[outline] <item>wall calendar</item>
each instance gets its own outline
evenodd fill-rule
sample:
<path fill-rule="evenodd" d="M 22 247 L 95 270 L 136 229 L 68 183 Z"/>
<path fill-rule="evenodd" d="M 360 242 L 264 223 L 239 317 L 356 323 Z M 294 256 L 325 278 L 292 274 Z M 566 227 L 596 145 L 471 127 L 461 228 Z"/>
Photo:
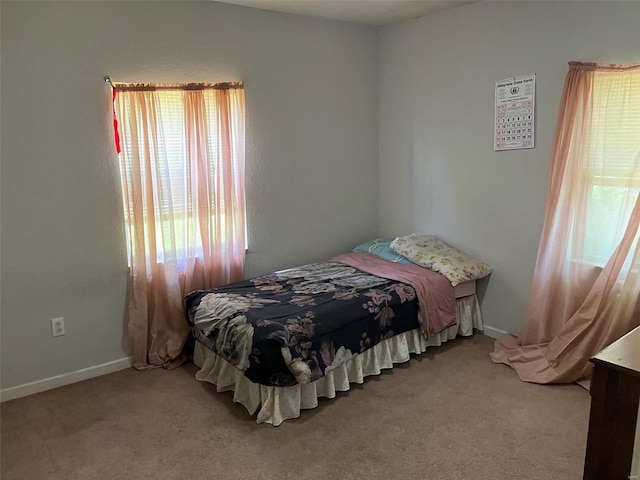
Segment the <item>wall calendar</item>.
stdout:
<path fill-rule="evenodd" d="M 494 151 L 534 148 L 535 134 L 535 74 L 503 79 L 496 82 L 495 95 Z"/>

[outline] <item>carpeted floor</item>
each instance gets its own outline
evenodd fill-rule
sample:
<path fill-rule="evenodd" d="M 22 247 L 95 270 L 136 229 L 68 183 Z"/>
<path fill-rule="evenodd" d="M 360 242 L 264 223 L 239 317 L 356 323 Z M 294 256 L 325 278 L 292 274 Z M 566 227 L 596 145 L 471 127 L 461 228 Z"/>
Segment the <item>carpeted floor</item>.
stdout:
<path fill-rule="evenodd" d="M 567 480 L 582 478 L 590 402 L 588 392 L 576 385 L 544 386 L 522 383 L 507 366 L 493 364 L 488 357 L 494 340 L 478 334 L 468 339 L 457 339 L 372 378 L 333 399 L 321 399 L 319 407 L 279 426 L 257 425 L 242 406 L 233 403 L 231 392 L 217 393 L 213 386 L 195 381 L 193 364 L 172 371 L 156 370 L 140 372 L 131 369 L 1 404 L 1 476 L 2 480 L 89 479 L 368 479 L 500 480 L 504 479 Z"/>

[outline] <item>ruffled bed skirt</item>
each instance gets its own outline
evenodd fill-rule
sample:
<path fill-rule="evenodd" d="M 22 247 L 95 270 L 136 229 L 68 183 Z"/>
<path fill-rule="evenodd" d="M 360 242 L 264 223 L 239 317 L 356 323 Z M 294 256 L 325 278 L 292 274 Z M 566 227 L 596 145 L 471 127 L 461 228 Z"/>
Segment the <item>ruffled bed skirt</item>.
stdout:
<path fill-rule="evenodd" d="M 483 330 L 483 323 L 476 294 L 457 299 L 456 313 L 457 323 L 427 340 L 420 329 L 415 329 L 385 340 L 368 350 L 352 357 L 339 367 L 312 383 L 287 387 L 265 386 L 251 382 L 240 370 L 196 341 L 193 361 L 200 369 L 196 374 L 196 379 L 214 384 L 219 392 L 230 390 L 234 391 L 233 401 L 242 404 L 252 415 L 257 412 L 257 423 L 269 423 L 277 427 L 285 420 L 299 417 L 301 409 L 310 409 L 318 406 L 318 397 L 334 398 L 337 391 L 348 391 L 351 383 L 363 383 L 365 377 L 380 374 L 382 369 L 393 368 L 393 364 L 409 361 L 411 353 L 421 354 L 430 346 L 437 346 L 460 335 L 471 336 L 474 330 Z"/>

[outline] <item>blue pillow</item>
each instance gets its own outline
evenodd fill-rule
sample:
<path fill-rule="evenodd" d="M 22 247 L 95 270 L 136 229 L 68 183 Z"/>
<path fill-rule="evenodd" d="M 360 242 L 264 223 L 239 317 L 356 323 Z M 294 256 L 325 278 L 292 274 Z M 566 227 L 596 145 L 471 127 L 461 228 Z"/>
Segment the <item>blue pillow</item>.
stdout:
<path fill-rule="evenodd" d="M 366 252 L 371 253 L 381 258 L 397 263 L 410 264 L 412 262 L 403 256 L 392 250 L 389 246 L 394 239 L 374 239 L 356 246 L 353 250 L 355 252 Z"/>

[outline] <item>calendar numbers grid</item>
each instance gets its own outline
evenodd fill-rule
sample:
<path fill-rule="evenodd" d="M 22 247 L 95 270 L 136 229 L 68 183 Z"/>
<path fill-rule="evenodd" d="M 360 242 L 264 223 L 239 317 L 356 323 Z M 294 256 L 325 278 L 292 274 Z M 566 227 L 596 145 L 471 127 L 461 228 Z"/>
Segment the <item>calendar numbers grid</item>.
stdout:
<path fill-rule="evenodd" d="M 525 149 L 534 147 L 535 135 L 534 131 L 535 125 L 535 74 L 503 80 L 496 82 L 496 94 L 494 136 L 494 150 Z"/>

